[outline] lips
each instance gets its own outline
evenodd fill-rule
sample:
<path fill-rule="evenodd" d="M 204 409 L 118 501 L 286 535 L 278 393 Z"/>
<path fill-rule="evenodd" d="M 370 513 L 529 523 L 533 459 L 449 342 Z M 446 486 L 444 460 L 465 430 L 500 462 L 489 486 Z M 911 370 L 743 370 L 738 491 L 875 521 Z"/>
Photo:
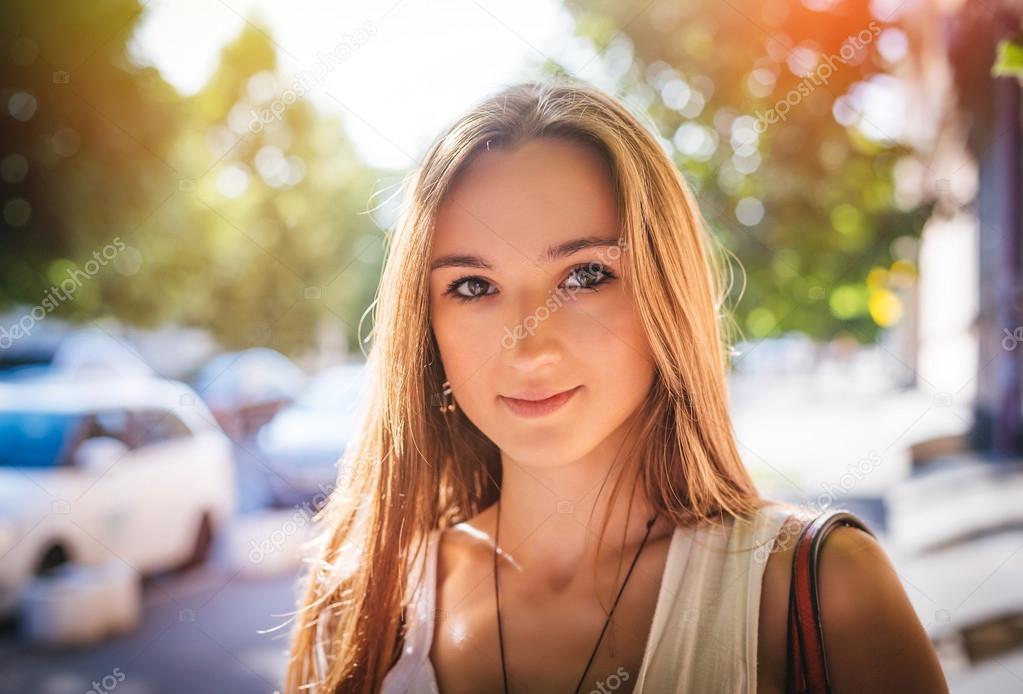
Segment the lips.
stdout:
<path fill-rule="evenodd" d="M 567 393 L 575 388 L 569 388 L 558 390 L 544 390 L 526 391 L 512 395 L 501 396 L 507 398 L 524 401 L 536 402 L 546 400 L 554 396 L 563 393 Z"/>
<path fill-rule="evenodd" d="M 521 416 L 530 417 L 536 417 L 548 415 L 564 406 L 582 386 L 577 386 L 567 390 L 550 394 L 541 393 L 521 394 L 523 397 L 499 396 L 502 401 L 513 412 Z"/>

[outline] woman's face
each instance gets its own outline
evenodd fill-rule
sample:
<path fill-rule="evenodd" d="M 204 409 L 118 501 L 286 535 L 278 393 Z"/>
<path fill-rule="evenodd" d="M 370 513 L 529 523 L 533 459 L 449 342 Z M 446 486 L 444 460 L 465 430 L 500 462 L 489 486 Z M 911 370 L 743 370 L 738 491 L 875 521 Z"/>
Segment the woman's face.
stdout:
<path fill-rule="evenodd" d="M 549 138 L 538 138 L 512 149 L 483 151 L 460 176 L 439 209 L 430 278 L 431 319 L 445 372 L 460 410 L 508 456 L 525 465 L 554 465 L 577 461 L 618 432 L 643 401 L 654 379 L 654 365 L 630 293 L 622 278 L 622 255 L 612 182 L 600 154 L 585 145 Z M 571 389 L 577 389 L 560 408 L 543 415 L 523 413 L 508 396 L 532 399 Z"/>

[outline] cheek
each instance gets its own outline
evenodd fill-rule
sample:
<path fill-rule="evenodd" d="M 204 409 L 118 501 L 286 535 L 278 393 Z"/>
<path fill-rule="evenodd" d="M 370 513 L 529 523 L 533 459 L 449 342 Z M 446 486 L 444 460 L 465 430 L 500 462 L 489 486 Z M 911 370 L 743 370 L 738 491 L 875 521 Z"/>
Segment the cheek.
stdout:
<path fill-rule="evenodd" d="M 649 347 L 638 315 L 631 303 L 628 295 L 617 289 L 589 302 L 581 298 L 575 306 L 570 302 L 565 309 L 569 329 L 583 345 L 600 345 L 600 350 L 590 349 L 586 350 L 596 359 L 616 363 L 622 358 L 631 359 L 648 359 Z"/>
<path fill-rule="evenodd" d="M 623 294 L 598 306 L 579 303 L 579 310 L 569 312 L 565 327 L 569 331 L 574 342 L 573 352 L 586 366 L 586 377 L 594 380 L 591 390 L 604 392 L 604 402 L 622 401 L 624 407 L 630 402 L 645 395 L 653 376 L 654 367 L 648 341 L 639 317 Z"/>
<path fill-rule="evenodd" d="M 496 331 L 493 325 L 498 322 L 495 317 L 486 318 L 484 314 L 471 308 L 459 306 L 445 306 L 444 302 L 431 311 L 431 321 L 440 352 L 444 371 L 457 393 L 456 397 L 463 400 L 483 377 L 483 367 L 496 356 L 500 346 L 498 337 L 488 337 Z"/>

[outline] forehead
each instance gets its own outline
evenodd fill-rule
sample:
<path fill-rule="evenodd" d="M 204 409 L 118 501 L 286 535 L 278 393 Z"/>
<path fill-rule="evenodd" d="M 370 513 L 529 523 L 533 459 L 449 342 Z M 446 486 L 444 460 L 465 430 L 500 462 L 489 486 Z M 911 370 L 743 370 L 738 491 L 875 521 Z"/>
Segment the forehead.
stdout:
<path fill-rule="evenodd" d="M 613 185 L 606 163 L 597 150 L 584 144 L 551 138 L 537 138 L 509 150 L 496 149 L 481 152 L 460 174 L 438 210 L 433 255 L 471 248 L 493 252 L 499 259 L 515 248 L 529 259 L 555 241 L 587 235 L 615 236 L 618 230 Z"/>

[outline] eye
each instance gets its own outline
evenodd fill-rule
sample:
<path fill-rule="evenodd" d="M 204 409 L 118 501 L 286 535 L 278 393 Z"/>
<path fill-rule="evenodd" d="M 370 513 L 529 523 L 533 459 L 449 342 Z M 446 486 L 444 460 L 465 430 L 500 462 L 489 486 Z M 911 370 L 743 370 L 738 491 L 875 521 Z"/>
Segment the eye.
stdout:
<path fill-rule="evenodd" d="M 607 267 L 597 262 L 593 262 L 574 267 L 569 275 L 569 278 L 576 278 L 576 286 L 567 288 L 578 290 L 579 289 L 590 289 L 595 290 L 596 287 L 616 278 L 616 275 Z M 570 283 L 567 279 L 566 285 Z"/>
<path fill-rule="evenodd" d="M 614 272 L 599 262 L 592 262 L 572 267 L 563 286 L 573 291 L 586 290 L 596 291 L 597 287 L 617 278 Z M 477 276 L 465 276 L 452 281 L 448 285 L 444 294 L 463 302 L 472 302 L 492 294 L 483 288 L 493 286 L 486 280 Z"/>
<path fill-rule="evenodd" d="M 487 294 L 478 294 L 476 290 L 482 285 L 489 286 L 489 282 L 479 277 L 473 276 L 457 278 L 449 284 L 445 293 L 456 299 L 464 302 L 473 301 Z M 460 292 L 458 289 L 464 285 L 470 288 L 468 294 Z"/>

